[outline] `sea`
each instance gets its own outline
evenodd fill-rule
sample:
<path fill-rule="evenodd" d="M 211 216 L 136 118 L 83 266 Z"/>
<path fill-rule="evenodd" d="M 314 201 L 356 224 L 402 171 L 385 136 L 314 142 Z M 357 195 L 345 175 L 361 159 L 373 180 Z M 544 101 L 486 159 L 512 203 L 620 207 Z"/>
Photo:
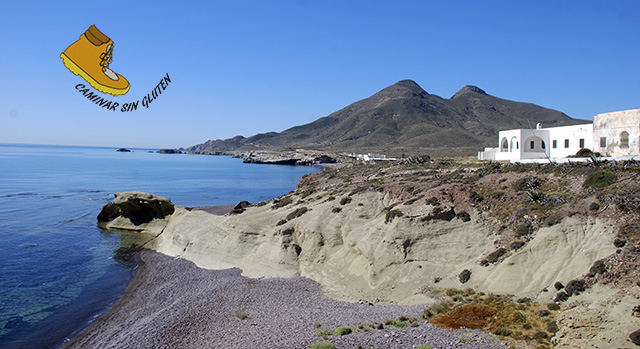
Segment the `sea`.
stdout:
<path fill-rule="evenodd" d="M 240 159 L 223 156 L 154 153 L 152 149 L 134 149 L 130 152 L 117 152 L 115 148 L 66 146 L 0 144 L 0 348 L 58 348 L 92 324 L 117 302 L 134 276 L 137 265 L 133 261 L 116 258 L 114 252 L 131 237 L 99 229 L 96 218 L 102 206 L 114 199 L 114 193 L 134 190 L 169 197 L 175 205 L 188 206 L 231 205 L 243 200 L 255 203 L 282 195 L 294 189 L 302 176 L 320 169 L 312 167 L 254 164 L 246 164 Z"/>

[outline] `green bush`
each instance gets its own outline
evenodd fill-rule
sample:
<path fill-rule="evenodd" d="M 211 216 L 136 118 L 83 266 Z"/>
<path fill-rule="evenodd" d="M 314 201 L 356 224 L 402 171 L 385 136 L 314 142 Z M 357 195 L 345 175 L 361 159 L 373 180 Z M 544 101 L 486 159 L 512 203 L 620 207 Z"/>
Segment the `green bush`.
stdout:
<path fill-rule="evenodd" d="M 339 327 L 334 331 L 334 335 L 339 336 L 346 335 L 352 333 L 352 329 L 349 327 Z"/>
<path fill-rule="evenodd" d="M 533 231 L 532 227 L 530 225 L 526 224 L 521 224 L 523 225 L 519 225 L 516 230 L 515 235 L 517 237 L 525 236 L 531 234 Z"/>
<path fill-rule="evenodd" d="M 466 269 L 460 273 L 458 277 L 460 282 L 463 284 L 469 281 L 470 278 L 472 273 L 470 270 Z"/>
<path fill-rule="evenodd" d="M 574 157 L 580 158 L 584 158 L 589 157 L 593 154 L 594 154 L 590 149 L 586 148 L 582 148 L 576 153 Z"/>
<path fill-rule="evenodd" d="M 392 325 L 397 328 L 402 328 L 406 327 L 407 324 L 406 321 L 396 320 Z"/>
<path fill-rule="evenodd" d="M 329 342 L 319 342 L 321 343 L 316 343 L 312 344 L 309 348 L 312 349 L 336 349 L 336 346 Z"/>
<path fill-rule="evenodd" d="M 334 334 L 334 332 L 329 330 L 323 330 L 325 329 L 321 330 L 320 330 L 315 333 L 314 332 L 314 336 L 326 338 L 327 337 Z"/>
<path fill-rule="evenodd" d="M 450 309 L 448 304 L 444 303 L 439 303 L 433 305 L 429 307 L 424 310 L 424 314 L 422 317 L 426 319 L 429 319 L 435 315 L 436 315 L 448 312 Z"/>
<path fill-rule="evenodd" d="M 434 347 L 428 344 L 421 344 L 416 347 L 416 349 L 433 349 Z"/>
<path fill-rule="evenodd" d="M 286 219 L 289 220 L 300 217 L 308 211 L 308 208 L 306 207 L 301 207 L 299 208 L 298 208 L 287 215 Z"/>
<path fill-rule="evenodd" d="M 285 197 L 284 197 L 274 202 L 272 209 L 276 209 L 281 208 L 290 204 L 293 202 L 293 199 L 289 196 Z"/>
<path fill-rule="evenodd" d="M 598 169 L 588 174 L 583 184 L 584 188 L 592 187 L 597 188 L 601 188 L 606 187 L 614 183 L 617 179 L 615 173 L 606 170 Z"/>

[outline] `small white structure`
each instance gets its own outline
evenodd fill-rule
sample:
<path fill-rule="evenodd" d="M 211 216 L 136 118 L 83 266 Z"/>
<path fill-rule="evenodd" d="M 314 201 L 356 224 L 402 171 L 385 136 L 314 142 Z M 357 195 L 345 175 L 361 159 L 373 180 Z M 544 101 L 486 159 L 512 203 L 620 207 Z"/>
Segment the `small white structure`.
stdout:
<path fill-rule="evenodd" d="M 594 117 L 594 123 L 590 124 L 545 128 L 538 124 L 535 129 L 520 129 L 500 131 L 498 137 L 498 148 L 485 148 L 484 151 L 478 153 L 478 160 L 508 160 L 515 161 L 533 159 L 559 159 L 574 155 L 581 149 L 586 148 L 606 156 L 626 156 L 640 155 L 640 109 L 609 113 L 599 114 Z"/>

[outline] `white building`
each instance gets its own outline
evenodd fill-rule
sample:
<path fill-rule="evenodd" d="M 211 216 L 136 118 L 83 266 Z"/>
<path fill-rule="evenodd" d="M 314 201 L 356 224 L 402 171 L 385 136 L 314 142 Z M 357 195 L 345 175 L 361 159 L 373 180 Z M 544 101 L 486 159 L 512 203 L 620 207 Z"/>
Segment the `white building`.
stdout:
<path fill-rule="evenodd" d="M 616 157 L 640 155 L 640 109 L 635 109 L 631 110 L 621 111 L 616 112 L 599 114 L 594 117 L 593 125 L 594 125 L 593 139 L 594 147 L 592 150 L 601 154 Z"/>
<path fill-rule="evenodd" d="M 574 155 L 581 149 L 586 148 L 600 153 L 605 156 L 615 156 L 640 155 L 640 109 L 609 113 L 599 114 L 594 117 L 594 123 L 590 124 L 545 128 L 538 124 L 535 129 L 520 129 L 499 131 L 497 148 L 487 148 L 482 152 L 478 153 L 478 160 L 513 160 L 511 161 L 534 159 L 559 159 Z"/>

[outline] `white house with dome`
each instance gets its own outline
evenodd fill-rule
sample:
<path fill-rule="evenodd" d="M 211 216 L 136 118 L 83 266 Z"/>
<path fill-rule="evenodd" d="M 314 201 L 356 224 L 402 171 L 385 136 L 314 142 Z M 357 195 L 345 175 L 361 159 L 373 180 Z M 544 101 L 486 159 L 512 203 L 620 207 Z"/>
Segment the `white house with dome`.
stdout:
<path fill-rule="evenodd" d="M 519 129 L 499 131 L 498 138 L 498 147 L 485 149 L 478 153 L 478 160 L 509 160 L 514 161 L 536 159 L 557 159 L 566 158 L 577 153 L 580 149 L 587 148 L 604 156 L 619 157 L 640 155 L 640 109 L 629 110 L 595 115 L 593 124 L 589 124 L 544 128 L 539 123 L 535 129 Z"/>

